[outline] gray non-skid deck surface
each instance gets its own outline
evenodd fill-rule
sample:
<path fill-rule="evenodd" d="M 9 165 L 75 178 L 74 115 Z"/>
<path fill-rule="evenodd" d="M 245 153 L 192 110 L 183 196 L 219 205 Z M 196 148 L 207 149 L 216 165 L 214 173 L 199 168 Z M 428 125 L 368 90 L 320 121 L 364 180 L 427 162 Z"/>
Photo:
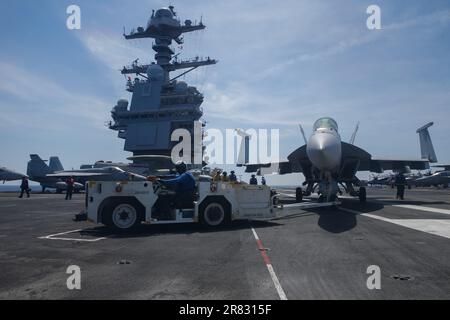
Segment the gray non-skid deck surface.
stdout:
<path fill-rule="evenodd" d="M 133 235 L 113 235 L 103 227 L 84 222 L 74 222 L 71 218 L 83 208 L 83 195 L 76 195 L 72 201 L 64 201 L 64 195 L 35 194 L 29 199 L 19 199 L 13 194 L 0 194 L 0 299 L 279 299 L 279 294 L 259 250 L 251 228 L 253 227 L 265 247 L 277 278 L 288 299 L 450 299 L 450 238 L 371 217 L 399 220 L 406 219 L 420 219 L 448 223 L 450 214 L 422 211 L 420 207 L 450 210 L 450 190 L 422 189 L 407 190 L 407 200 L 401 203 L 394 201 L 395 191 L 390 189 L 369 188 L 369 203 L 363 207 L 356 200 L 344 199 L 342 207 L 351 210 L 318 209 L 270 222 L 235 222 L 228 228 L 217 231 L 209 231 L 195 225 L 144 226 Z M 81 269 L 81 290 L 69 291 L 66 286 L 66 267 L 77 264 Z M 368 265 L 378 265 L 381 269 L 381 290 L 369 290 L 366 285 Z M 75 232 L 53 237 L 74 240 L 42 239 L 43 237 L 80 229 Z M 415 209 L 395 207 L 399 205 L 413 204 Z M 395 275 L 406 276 L 411 280 L 395 280 Z M 373 216 L 360 215 L 356 212 L 366 213 Z"/>

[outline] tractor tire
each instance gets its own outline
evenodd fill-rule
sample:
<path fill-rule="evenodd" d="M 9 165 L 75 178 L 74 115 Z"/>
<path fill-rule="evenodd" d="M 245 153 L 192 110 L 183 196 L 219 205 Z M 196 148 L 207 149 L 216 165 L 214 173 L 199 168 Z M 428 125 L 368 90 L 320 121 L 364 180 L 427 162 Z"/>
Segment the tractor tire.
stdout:
<path fill-rule="evenodd" d="M 141 224 L 142 220 L 142 216 L 139 209 L 133 201 L 128 200 L 120 201 L 114 200 L 110 204 L 106 205 L 103 211 L 103 222 L 106 226 L 115 230 L 119 232 L 126 232 L 134 230 Z"/>
<path fill-rule="evenodd" d="M 225 226 L 230 223 L 230 213 L 225 204 L 222 201 L 214 200 L 209 202 L 204 205 L 204 208 L 200 214 L 200 221 L 202 225 L 208 228 L 219 228 Z"/>

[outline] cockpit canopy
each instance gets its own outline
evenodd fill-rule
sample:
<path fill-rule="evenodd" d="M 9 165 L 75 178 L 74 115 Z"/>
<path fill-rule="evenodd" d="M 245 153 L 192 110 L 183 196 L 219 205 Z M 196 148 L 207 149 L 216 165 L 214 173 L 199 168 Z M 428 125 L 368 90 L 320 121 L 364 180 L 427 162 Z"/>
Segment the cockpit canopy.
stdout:
<path fill-rule="evenodd" d="M 338 131 L 338 127 L 337 122 L 333 119 L 329 117 L 324 117 L 319 119 L 314 123 L 313 130 L 315 131 L 320 128 L 331 128 L 335 130 L 336 132 Z"/>

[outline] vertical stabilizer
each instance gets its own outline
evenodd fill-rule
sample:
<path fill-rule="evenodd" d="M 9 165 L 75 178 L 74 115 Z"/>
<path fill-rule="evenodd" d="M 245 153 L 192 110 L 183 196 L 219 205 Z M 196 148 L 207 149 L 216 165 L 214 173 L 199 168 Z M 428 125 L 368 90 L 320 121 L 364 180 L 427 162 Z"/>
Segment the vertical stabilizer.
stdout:
<path fill-rule="evenodd" d="M 300 123 L 299 126 L 302 136 L 304 140 L 305 146 L 307 143 L 307 139 L 302 125 Z"/>
<path fill-rule="evenodd" d="M 421 152 L 421 157 L 422 159 L 426 159 L 430 161 L 430 163 L 436 163 L 437 159 L 431 139 L 428 129 L 430 127 L 435 123 L 431 122 L 416 130 L 419 135 L 420 146 Z"/>
<path fill-rule="evenodd" d="M 38 177 L 45 177 L 47 173 L 48 174 L 52 173 L 49 167 L 45 162 L 45 161 L 41 159 L 39 155 L 35 154 L 31 154 L 33 155 L 30 155 L 31 160 L 28 163 L 27 170 L 27 174 L 33 181 L 33 178 Z"/>
<path fill-rule="evenodd" d="M 359 129 L 360 123 L 361 122 L 358 122 L 352 135 L 350 139 L 350 142 L 349 143 L 353 145 L 354 145 L 356 137 L 357 134 Z"/>
<path fill-rule="evenodd" d="M 237 134 L 242 138 L 242 141 L 239 150 L 237 165 L 241 165 L 248 164 L 249 162 L 249 156 L 250 140 L 251 136 L 246 133 L 242 130 L 240 129 L 236 129 Z"/>
<path fill-rule="evenodd" d="M 58 157 L 52 156 L 54 157 L 50 157 L 49 163 L 49 167 L 52 172 L 55 173 L 53 172 L 63 171 L 64 169 Z"/>

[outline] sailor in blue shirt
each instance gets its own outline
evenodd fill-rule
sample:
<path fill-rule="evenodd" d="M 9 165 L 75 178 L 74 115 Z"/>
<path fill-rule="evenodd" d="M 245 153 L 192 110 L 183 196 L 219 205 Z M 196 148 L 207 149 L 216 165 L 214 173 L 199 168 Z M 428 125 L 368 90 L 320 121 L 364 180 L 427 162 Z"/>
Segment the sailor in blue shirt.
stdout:
<path fill-rule="evenodd" d="M 176 170 L 179 175 L 176 178 L 167 180 L 160 180 L 163 185 L 168 186 L 172 186 L 177 193 L 187 193 L 192 195 L 195 189 L 195 180 L 193 176 L 190 172 L 187 172 L 187 167 L 184 162 L 176 163 Z"/>
<path fill-rule="evenodd" d="M 178 174 L 176 178 L 165 180 L 158 180 L 162 185 L 166 186 L 175 191 L 175 194 L 171 194 L 159 195 L 156 205 L 158 209 L 160 218 L 166 219 L 170 219 L 170 214 L 173 203 L 178 208 L 184 209 L 193 207 L 194 194 L 196 183 L 193 175 L 189 172 L 187 172 L 187 165 L 183 162 L 178 162 L 175 167 Z"/>

